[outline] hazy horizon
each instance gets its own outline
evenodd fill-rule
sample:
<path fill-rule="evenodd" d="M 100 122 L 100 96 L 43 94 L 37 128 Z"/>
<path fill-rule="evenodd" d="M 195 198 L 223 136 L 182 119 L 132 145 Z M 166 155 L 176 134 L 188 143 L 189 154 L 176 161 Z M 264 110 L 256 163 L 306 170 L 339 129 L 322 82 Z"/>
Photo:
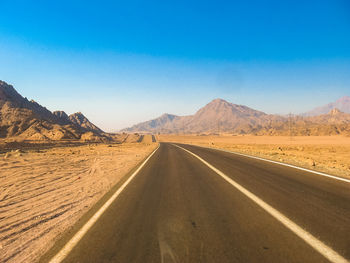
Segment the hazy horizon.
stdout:
<path fill-rule="evenodd" d="M 114 3 L 110 1 L 100 1 L 98 6 L 91 1 L 61 1 L 57 3 L 14 1 L 3 1 L 0 5 L 2 12 L 0 28 L 0 79 L 14 86 L 20 94 L 36 101 L 50 110 L 63 110 L 67 113 L 81 111 L 96 125 L 107 131 L 114 131 L 155 118 L 164 113 L 180 115 L 190 115 L 215 98 L 221 98 L 236 104 L 240 104 L 271 114 L 301 113 L 334 101 L 350 93 L 350 4 L 346 1 L 311 1 L 305 3 L 270 1 L 265 2 L 251 1 L 245 3 L 209 2 L 180 2 L 167 4 L 160 1 L 148 4 L 137 1 L 130 3 Z"/>

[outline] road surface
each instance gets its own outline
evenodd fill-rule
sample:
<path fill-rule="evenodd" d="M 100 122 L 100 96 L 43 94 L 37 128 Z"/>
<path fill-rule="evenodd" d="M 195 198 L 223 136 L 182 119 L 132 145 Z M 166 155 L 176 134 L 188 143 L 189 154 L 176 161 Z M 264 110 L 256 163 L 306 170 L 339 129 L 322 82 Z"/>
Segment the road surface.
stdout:
<path fill-rule="evenodd" d="M 136 141 L 139 143 L 143 141 L 144 137 L 144 135 L 140 135 L 139 139 Z"/>
<path fill-rule="evenodd" d="M 217 173 L 200 160 L 188 152 L 172 144 L 161 143 L 159 148 L 119 196 L 62 261 L 67 262 L 221 262 L 332 262 L 303 239 Z M 318 241 L 339 256 L 333 262 L 343 262 L 350 258 L 350 183 L 271 163 L 221 151 L 186 145 L 180 145 L 219 170 L 240 186 L 252 193 L 312 236 Z M 47 263 L 49 258 L 57 254 L 69 238 L 74 235 L 74 231 L 65 240 L 61 240 L 41 261 Z"/>

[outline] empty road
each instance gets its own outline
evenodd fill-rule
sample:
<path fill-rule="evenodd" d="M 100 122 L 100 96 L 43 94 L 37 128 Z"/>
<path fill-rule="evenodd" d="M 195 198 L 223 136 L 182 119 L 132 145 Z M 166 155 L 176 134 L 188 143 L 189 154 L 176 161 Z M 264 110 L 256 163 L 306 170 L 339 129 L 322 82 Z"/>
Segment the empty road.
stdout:
<path fill-rule="evenodd" d="M 65 262 L 174 262 L 182 263 L 191 262 L 318 262 L 347 262 L 350 258 L 350 183 L 293 168 L 216 150 L 178 144 L 182 148 L 166 143 L 161 143 L 159 148 L 114 201 L 63 260 Z M 62 250 L 63 245 L 74 235 L 74 231 L 63 239 L 40 260 L 46 262 Z"/>

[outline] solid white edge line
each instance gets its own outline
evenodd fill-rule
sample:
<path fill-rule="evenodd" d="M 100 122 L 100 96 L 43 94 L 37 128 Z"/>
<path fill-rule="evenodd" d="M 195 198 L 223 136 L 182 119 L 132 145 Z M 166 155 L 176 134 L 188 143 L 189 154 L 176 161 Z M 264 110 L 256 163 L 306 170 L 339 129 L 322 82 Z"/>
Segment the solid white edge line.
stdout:
<path fill-rule="evenodd" d="M 183 150 L 192 155 L 198 159 L 207 166 L 219 175 L 225 180 L 242 193 L 254 202 L 286 227 L 303 240 L 322 255 L 330 261 L 334 263 L 349 263 L 349 261 L 344 258 L 332 249 L 316 238 L 311 234 L 306 231 L 300 227 L 280 212 L 268 204 L 248 190 L 243 187 L 230 178 L 222 172 L 213 166 L 197 155 L 188 150 L 177 145 L 173 144 L 175 146 Z"/>
<path fill-rule="evenodd" d="M 106 202 L 85 224 L 66 244 L 48 263 L 61 263 L 64 259 L 72 250 L 82 238 L 95 223 L 108 208 L 115 200 L 124 189 L 138 173 L 143 167 L 147 162 L 159 148 L 160 144 L 158 146 L 147 158 L 137 169 L 123 184 Z"/>
<path fill-rule="evenodd" d="M 316 171 L 305 168 L 300 167 L 293 165 L 281 162 L 271 160 L 255 156 L 245 154 L 227 150 L 218 148 L 208 147 L 198 145 L 190 144 L 185 144 L 187 145 L 199 147 L 207 149 L 209 149 L 221 151 L 229 153 L 246 157 L 259 160 L 264 161 L 289 167 L 319 175 L 337 180 L 342 181 L 349 183 L 350 183 L 350 179 L 348 179 L 332 175 L 321 172 Z"/>

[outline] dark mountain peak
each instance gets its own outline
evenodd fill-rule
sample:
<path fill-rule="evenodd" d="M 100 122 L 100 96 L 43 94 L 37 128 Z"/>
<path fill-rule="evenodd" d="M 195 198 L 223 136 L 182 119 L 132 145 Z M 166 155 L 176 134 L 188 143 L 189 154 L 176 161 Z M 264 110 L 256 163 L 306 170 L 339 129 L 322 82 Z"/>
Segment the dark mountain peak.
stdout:
<path fill-rule="evenodd" d="M 64 125 L 65 124 L 71 124 L 71 122 L 68 115 L 63 111 L 54 111 L 53 114 L 54 115 L 58 118 L 58 121 L 59 123 Z"/>
<path fill-rule="evenodd" d="M 39 118 L 41 118 L 45 120 L 54 121 L 52 122 L 57 121 L 57 120 L 56 116 L 52 114 L 49 110 L 42 106 L 40 104 L 33 100 L 29 101 L 28 99 L 23 97 L 14 89 L 12 85 L 10 85 L 3 81 L 0 81 L 0 106 L 4 104 L 5 103 L 9 103 L 10 107 L 15 108 L 27 109 L 31 111 Z"/>
<path fill-rule="evenodd" d="M 67 114 L 63 111 L 54 111 L 53 114 L 57 116 L 59 118 L 64 119 L 68 119 L 69 118 Z"/>
<path fill-rule="evenodd" d="M 92 124 L 81 112 L 77 113 L 72 116 L 68 116 L 64 111 L 56 111 L 53 113 L 49 110 L 33 100 L 29 101 L 28 99 L 23 97 L 15 90 L 13 86 L 8 84 L 4 81 L 0 81 L 0 129 L 1 127 L 0 137 L 13 136 L 17 135 L 26 136 L 30 139 L 33 134 L 42 134 L 44 137 L 57 139 L 64 138 L 79 138 L 82 132 L 91 131 L 98 133 L 102 132 L 99 128 Z M 49 133 L 49 129 L 58 131 L 54 133 Z M 45 125 L 41 127 L 34 125 L 42 125 L 39 123 L 45 123 Z M 27 128 L 29 124 L 31 128 Z M 57 125 L 61 125 L 58 129 Z M 70 127 L 62 127 L 68 125 Z"/>
<path fill-rule="evenodd" d="M 13 86 L 8 84 L 5 82 L 0 80 L 0 100 L 4 101 L 2 102 L 6 102 L 8 101 L 14 104 L 19 105 L 23 104 L 24 101 L 26 101 L 14 88 Z"/>
<path fill-rule="evenodd" d="M 90 121 L 80 112 L 75 112 L 77 113 L 74 113 L 70 115 L 69 116 L 70 121 L 77 125 L 81 126 L 84 122 L 85 123 Z"/>

